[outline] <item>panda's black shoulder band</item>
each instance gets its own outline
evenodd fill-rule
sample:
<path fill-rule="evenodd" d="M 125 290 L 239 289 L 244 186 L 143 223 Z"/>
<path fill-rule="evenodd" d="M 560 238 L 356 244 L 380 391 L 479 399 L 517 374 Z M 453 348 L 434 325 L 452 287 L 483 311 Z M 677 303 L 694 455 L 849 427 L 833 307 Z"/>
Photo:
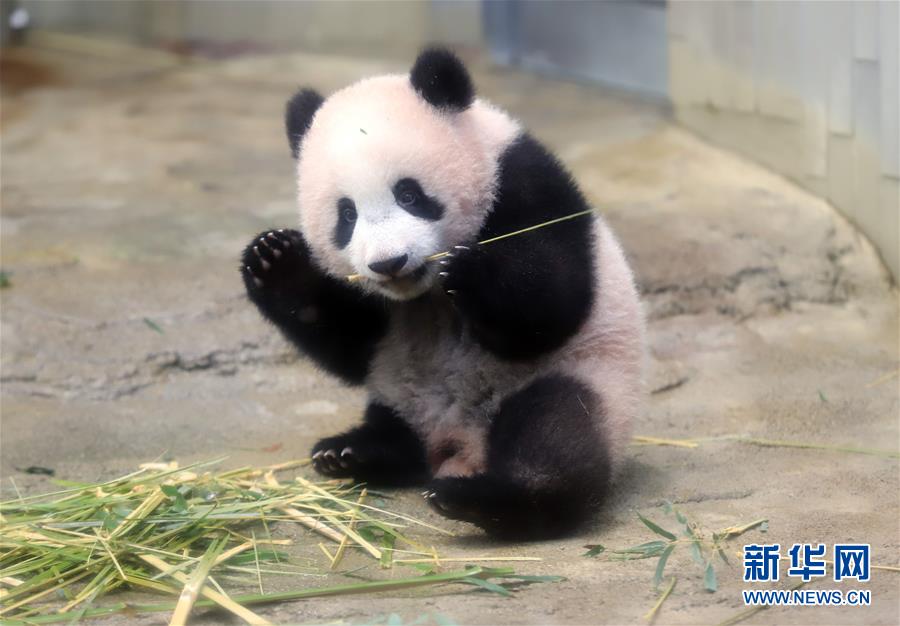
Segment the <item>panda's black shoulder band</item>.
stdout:
<path fill-rule="evenodd" d="M 419 55 L 410 73 L 410 81 L 415 90 L 432 106 L 453 111 L 462 111 L 469 107 L 474 99 L 474 90 L 470 76 L 462 62 L 449 50 L 442 48 L 428 48 Z"/>

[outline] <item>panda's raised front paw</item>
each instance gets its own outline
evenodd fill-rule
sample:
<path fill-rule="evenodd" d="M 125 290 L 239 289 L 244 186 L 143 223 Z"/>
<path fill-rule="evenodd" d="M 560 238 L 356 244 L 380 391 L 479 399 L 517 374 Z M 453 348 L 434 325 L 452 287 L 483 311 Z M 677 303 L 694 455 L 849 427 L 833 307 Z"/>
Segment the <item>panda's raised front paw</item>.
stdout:
<path fill-rule="evenodd" d="M 483 272 L 486 255 L 478 244 L 454 246 L 452 250 L 438 262 L 440 267 L 439 275 L 445 292 L 457 302 L 463 301 L 472 294 L 475 288 L 480 284 L 484 285 L 484 276 Z"/>
<path fill-rule="evenodd" d="M 248 292 L 252 295 L 258 295 L 264 293 L 283 293 L 297 288 L 299 281 L 308 270 L 310 266 L 308 251 L 300 231 L 288 229 L 277 229 L 263 232 L 256 236 L 243 251 L 241 272 Z"/>

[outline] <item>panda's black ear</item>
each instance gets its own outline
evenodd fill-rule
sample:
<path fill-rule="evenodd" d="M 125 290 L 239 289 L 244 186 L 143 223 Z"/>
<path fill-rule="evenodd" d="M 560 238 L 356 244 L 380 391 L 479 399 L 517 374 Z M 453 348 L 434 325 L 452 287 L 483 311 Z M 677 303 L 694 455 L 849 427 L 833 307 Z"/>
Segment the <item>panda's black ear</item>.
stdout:
<path fill-rule="evenodd" d="M 410 73 L 410 79 L 413 87 L 427 102 L 436 107 L 447 109 L 457 112 L 464 110 L 472 104 L 474 97 L 473 85 L 467 70 L 460 60 L 451 51 L 441 48 L 430 48 L 423 51 L 417 59 Z"/>
<path fill-rule="evenodd" d="M 314 115 L 325 100 L 317 91 L 308 88 L 304 88 L 295 93 L 287 103 L 285 115 L 286 131 L 293 158 L 298 158 L 300 143 L 303 136 L 310 127 Z"/>

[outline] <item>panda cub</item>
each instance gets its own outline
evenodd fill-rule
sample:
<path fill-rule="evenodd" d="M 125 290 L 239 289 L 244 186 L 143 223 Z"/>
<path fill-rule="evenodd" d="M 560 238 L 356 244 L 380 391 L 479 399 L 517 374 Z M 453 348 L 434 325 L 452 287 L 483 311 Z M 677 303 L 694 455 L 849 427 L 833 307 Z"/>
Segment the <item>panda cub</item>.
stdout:
<path fill-rule="evenodd" d="M 348 385 L 365 385 L 368 401 L 361 425 L 318 442 L 312 449 L 313 468 L 327 477 L 346 477 L 382 486 L 428 484 L 423 497 L 439 514 L 478 525 L 491 534 L 510 537 L 547 537 L 571 531 L 602 498 L 619 464 L 640 399 L 644 320 L 632 275 L 620 245 L 603 219 L 591 213 L 483 246 L 477 242 L 591 208 L 561 163 L 506 113 L 475 96 L 468 71 L 450 51 L 432 48 L 420 54 L 410 73 L 365 79 L 325 98 L 309 88 L 300 91 L 287 103 L 286 128 L 291 151 L 297 161 L 299 228 L 268 231 L 256 236 L 243 253 L 241 271 L 251 302 L 305 354 Z M 439 261 L 428 261 L 430 254 L 451 251 Z"/>

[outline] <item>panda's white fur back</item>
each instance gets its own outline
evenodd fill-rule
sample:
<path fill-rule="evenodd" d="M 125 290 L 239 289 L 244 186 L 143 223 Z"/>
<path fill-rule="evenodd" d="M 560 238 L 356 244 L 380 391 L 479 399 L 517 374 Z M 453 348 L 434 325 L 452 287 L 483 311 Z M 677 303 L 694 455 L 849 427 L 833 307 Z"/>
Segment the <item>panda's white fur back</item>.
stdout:
<path fill-rule="evenodd" d="M 596 216 L 594 225 L 595 235 L 594 252 L 598 267 L 595 273 L 597 300 L 588 319 L 580 330 L 556 357 L 560 368 L 587 383 L 601 398 L 605 406 L 602 429 L 610 446 L 614 470 L 619 469 L 625 448 L 630 438 L 634 421 L 641 408 L 643 393 L 642 375 L 645 357 L 645 318 L 632 271 L 619 242 L 602 217 Z"/>

